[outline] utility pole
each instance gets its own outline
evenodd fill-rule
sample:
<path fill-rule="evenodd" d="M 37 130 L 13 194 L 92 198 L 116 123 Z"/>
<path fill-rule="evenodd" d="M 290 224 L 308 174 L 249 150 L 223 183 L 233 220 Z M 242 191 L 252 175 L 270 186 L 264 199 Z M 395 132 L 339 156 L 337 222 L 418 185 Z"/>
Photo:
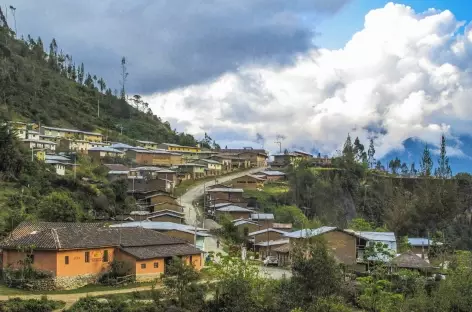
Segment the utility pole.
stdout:
<path fill-rule="evenodd" d="M 99 118 L 100 117 L 99 113 L 100 111 L 99 110 L 100 108 L 99 103 L 100 105 L 99 100 L 98 98 L 97 100 L 97 117 Z"/>
<path fill-rule="evenodd" d="M 282 153 L 282 149 L 281 144 L 282 144 L 282 140 L 286 138 L 282 135 L 277 134 L 276 136 L 276 140 L 277 141 L 273 142 L 279 145 L 279 152 Z"/>
<path fill-rule="evenodd" d="M 16 17 L 16 8 L 11 5 L 9 7 L 12 12 L 13 17 L 14 21 L 15 33 L 15 37 L 18 37 L 17 32 Z"/>

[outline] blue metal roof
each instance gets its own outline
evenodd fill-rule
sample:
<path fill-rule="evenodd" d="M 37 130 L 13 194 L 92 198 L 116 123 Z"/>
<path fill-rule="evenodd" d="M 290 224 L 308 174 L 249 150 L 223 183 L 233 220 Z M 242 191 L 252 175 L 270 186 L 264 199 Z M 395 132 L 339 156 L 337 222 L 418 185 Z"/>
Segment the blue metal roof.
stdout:
<path fill-rule="evenodd" d="M 335 227 L 323 226 L 322 227 L 315 229 L 303 229 L 301 230 L 288 233 L 285 234 L 285 237 L 294 238 L 305 238 L 312 237 L 329 232 L 334 230 L 338 228 Z"/>
<path fill-rule="evenodd" d="M 88 149 L 88 151 L 99 151 L 115 153 L 123 153 L 122 151 L 109 147 L 96 147 Z"/>
<path fill-rule="evenodd" d="M 359 235 L 367 240 L 372 241 L 379 241 L 396 242 L 396 238 L 394 233 L 392 232 L 358 232 Z"/>
<path fill-rule="evenodd" d="M 424 246 L 426 247 L 430 245 L 433 245 L 433 240 L 431 239 L 428 240 L 428 238 L 408 238 L 408 242 L 411 246 L 415 247 L 419 247 Z M 434 242 L 434 244 L 438 245 L 442 245 L 442 243 L 440 242 Z"/>
<path fill-rule="evenodd" d="M 254 210 L 249 209 L 234 205 L 229 205 L 216 209 L 216 211 L 223 212 L 254 212 Z"/>
<path fill-rule="evenodd" d="M 274 214 L 270 213 L 255 213 L 251 214 L 251 219 L 256 220 L 273 220 L 274 218 Z"/>
<path fill-rule="evenodd" d="M 147 229 L 166 231 L 172 230 L 176 230 L 190 233 L 194 233 L 195 227 L 189 225 L 181 224 L 170 222 L 165 222 L 143 221 L 135 221 L 133 222 L 129 222 L 117 224 L 110 225 L 110 227 L 141 227 Z M 197 232 L 206 230 L 197 227 Z"/>

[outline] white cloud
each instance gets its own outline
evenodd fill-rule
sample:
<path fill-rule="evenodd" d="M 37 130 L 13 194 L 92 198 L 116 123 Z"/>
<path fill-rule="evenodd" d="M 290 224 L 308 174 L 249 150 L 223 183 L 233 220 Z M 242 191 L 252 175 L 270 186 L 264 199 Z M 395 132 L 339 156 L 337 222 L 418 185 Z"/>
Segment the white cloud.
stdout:
<path fill-rule="evenodd" d="M 164 118 L 171 118 L 189 126 L 184 129 L 197 135 L 207 132 L 218 138 L 218 132 L 222 129 L 239 135 L 239 141 L 253 141 L 259 132 L 266 138 L 266 147 L 275 150 L 277 146 L 273 142 L 277 134 L 285 134 L 284 147 L 303 147 L 307 150 L 315 148 L 324 153 L 332 153 L 341 146 L 348 132 L 353 136 L 357 136 L 367 145 L 372 129 L 382 129 L 375 133 L 378 157 L 396 149 L 403 149 L 403 141 L 412 137 L 437 145 L 442 132 L 451 137 L 472 131 L 472 105 L 468 105 L 472 94 L 472 72 L 468 69 L 472 56 L 472 29 L 457 21 L 451 12 L 431 10 L 419 14 L 407 6 L 390 3 L 383 8 L 370 11 L 365 17 L 364 29 L 356 33 L 342 50 L 314 49 L 304 55 L 299 56 L 292 66 L 282 67 L 269 67 L 256 64 L 242 68 L 236 73 L 228 73 L 206 84 L 195 85 L 148 97 L 154 112 Z M 460 156 L 462 151 L 451 148 L 450 152 Z"/>

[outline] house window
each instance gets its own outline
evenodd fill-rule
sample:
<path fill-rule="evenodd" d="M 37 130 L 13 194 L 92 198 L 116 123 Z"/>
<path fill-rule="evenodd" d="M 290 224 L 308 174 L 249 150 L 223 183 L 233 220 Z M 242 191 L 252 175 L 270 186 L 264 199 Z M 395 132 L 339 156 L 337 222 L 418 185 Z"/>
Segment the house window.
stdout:
<path fill-rule="evenodd" d="M 159 267 L 159 263 L 158 262 L 154 262 L 154 268 L 158 268 Z"/>
<path fill-rule="evenodd" d="M 109 258 L 108 260 L 108 250 L 104 250 L 103 257 L 103 262 L 108 262 Z"/>
<path fill-rule="evenodd" d="M 26 257 L 26 260 L 29 262 L 27 263 L 33 264 L 34 262 L 34 255 L 30 254 L 29 253 Z"/>
<path fill-rule="evenodd" d="M 190 255 L 190 264 L 194 263 L 193 262 L 192 259 L 193 261 L 192 256 L 193 255 Z"/>
<path fill-rule="evenodd" d="M 141 269 L 146 269 L 146 264 L 144 263 L 141 264 Z"/>
<path fill-rule="evenodd" d="M 88 252 L 85 252 L 85 262 L 88 263 L 90 262 L 90 252 L 86 251 Z"/>
<path fill-rule="evenodd" d="M 69 263 L 69 256 L 65 256 L 65 264 L 68 265 Z"/>

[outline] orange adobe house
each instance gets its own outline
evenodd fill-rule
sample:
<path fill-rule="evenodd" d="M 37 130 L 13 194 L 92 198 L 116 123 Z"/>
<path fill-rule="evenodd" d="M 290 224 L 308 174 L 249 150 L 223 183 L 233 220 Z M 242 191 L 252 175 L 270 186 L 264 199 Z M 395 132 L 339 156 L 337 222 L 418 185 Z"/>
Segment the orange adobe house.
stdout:
<path fill-rule="evenodd" d="M 173 257 L 179 257 L 199 270 L 202 266 L 202 260 L 201 251 L 185 241 L 181 239 L 173 237 L 151 230 L 140 228 L 111 228 L 99 223 L 58 223 L 40 222 L 36 224 L 26 222 L 19 225 L 6 240 L 0 243 L 3 253 L 2 268 L 19 268 L 22 261 L 28 257 L 35 269 L 49 272 L 56 288 L 61 289 L 68 289 L 80 287 L 91 283 L 95 283 L 102 274 L 108 271 L 113 260 L 124 262 L 127 269 L 126 275 L 135 275 L 137 281 L 153 280 L 165 272 L 167 266 Z"/>

